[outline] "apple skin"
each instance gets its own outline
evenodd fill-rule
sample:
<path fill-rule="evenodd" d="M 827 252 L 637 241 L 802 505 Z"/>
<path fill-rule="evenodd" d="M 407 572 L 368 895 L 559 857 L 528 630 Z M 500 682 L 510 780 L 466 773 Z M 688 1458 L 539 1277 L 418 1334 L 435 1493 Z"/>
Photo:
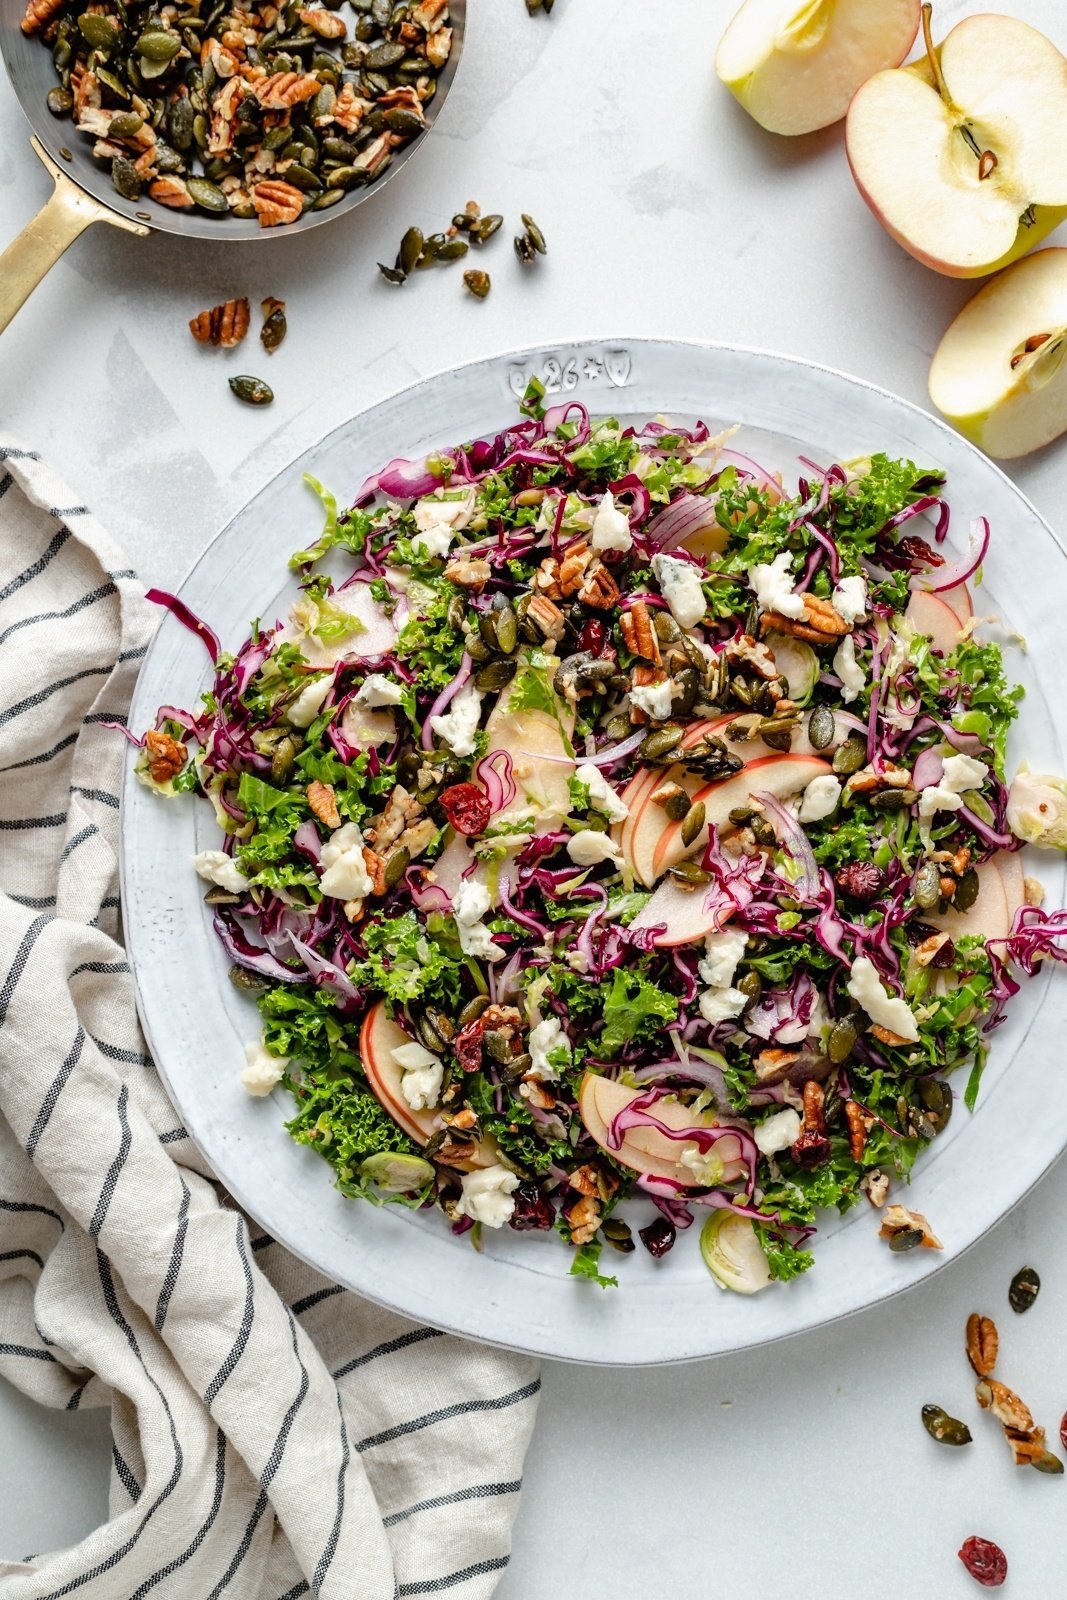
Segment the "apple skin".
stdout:
<path fill-rule="evenodd" d="M 723 34 L 716 56 L 716 74 L 754 120 L 770 132 L 793 137 L 817 131 L 841 121 L 856 90 L 876 70 L 898 66 L 906 57 L 918 32 L 921 0 L 746 0 Z"/>
<path fill-rule="evenodd" d="M 1060 359 L 1064 346 L 1050 343 L 1051 361 L 1039 350 L 1013 370 L 1010 363 L 1030 336 L 1045 333 L 1058 337 L 1067 325 L 1067 248 L 1053 247 L 1029 255 L 983 287 L 957 315 L 935 353 L 929 375 L 929 393 L 937 409 L 965 436 L 996 459 L 1015 459 L 1044 447 L 1067 430 L 1067 364 Z"/>
<path fill-rule="evenodd" d="M 871 108 L 878 105 L 886 79 L 908 79 L 937 94 L 930 63 L 924 59 L 905 67 L 898 67 L 874 74 L 859 87 L 849 108 L 846 126 L 846 153 L 854 181 L 865 203 L 892 238 L 919 262 L 942 275 L 967 280 L 1000 272 L 1025 256 L 1067 218 L 1067 203 L 1054 205 L 1035 203 L 1031 206 L 1033 220 L 1028 226 L 1019 220 L 1014 238 L 1006 248 L 990 257 L 966 258 L 964 252 L 949 260 L 925 248 L 887 216 L 884 205 L 866 181 L 863 127 Z M 976 35 L 992 26 L 998 29 L 1000 59 L 1009 59 L 1020 50 L 1034 52 L 1034 62 L 1050 73 L 1063 66 L 1061 89 L 1067 102 L 1067 65 L 1051 41 L 1021 20 L 982 13 L 959 22 L 936 52 L 951 79 L 954 46 L 969 46 Z M 1014 213 L 1020 218 L 1027 207 L 1023 201 Z M 946 47 L 950 58 L 945 62 Z"/>
<path fill-rule="evenodd" d="M 953 612 L 961 628 L 965 627 L 974 615 L 973 601 L 967 583 L 960 583 L 947 590 L 939 591 L 937 598 Z"/>
<path fill-rule="evenodd" d="M 670 1140 L 653 1127 L 628 1129 L 618 1150 L 612 1149 L 608 1142 L 608 1126 L 620 1111 L 646 1091 L 631 1088 L 589 1070 L 583 1077 L 578 1096 L 579 1113 L 588 1133 L 615 1160 L 641 1174 L 670 1180 L 690 1187 L 694 1186 L 693 1172 L 677 1163 L 677 1155 L 684 1147 L 683 1142 Z M 658 1120 L 674 1130 L 694 1129 L 713 1125 L 707 1114 L 696 1118 L 679 1102 L 663 1101 L 654 1112 Z M 745 1172 L 740 1143 L 723 1138 L 714 1148 L 725 1164 L 721 1182 L 731 1182 Z"/>

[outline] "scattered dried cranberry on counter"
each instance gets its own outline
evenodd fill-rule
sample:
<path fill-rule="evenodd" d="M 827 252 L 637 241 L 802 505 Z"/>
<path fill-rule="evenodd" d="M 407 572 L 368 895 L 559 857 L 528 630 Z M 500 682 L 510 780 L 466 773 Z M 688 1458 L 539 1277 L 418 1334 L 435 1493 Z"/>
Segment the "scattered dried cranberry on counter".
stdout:
<path fill-rule="evenodd" d="M 958 1554 L 965 1567 L 978 1584 L 987 1587 L 999 1587 L 1005 1582 L 1008 1566 L 1006 1555 L 995 1543 L 976 1536 L 971 1536 L 965 1541 Z"/>

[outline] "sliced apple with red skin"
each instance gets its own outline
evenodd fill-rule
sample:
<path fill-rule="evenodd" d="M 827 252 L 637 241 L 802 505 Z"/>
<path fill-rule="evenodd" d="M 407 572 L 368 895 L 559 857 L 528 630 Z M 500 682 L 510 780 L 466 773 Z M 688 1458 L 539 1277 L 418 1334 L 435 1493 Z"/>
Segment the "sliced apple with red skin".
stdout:
<path fill-rule="evenodd" d="M 962 630 L 969 623 L 974 614 L 973 601 L 966 583 L 961 583 L 938 593 L 937 598 L 953 612 Z"/>
<path fill-rule="evenodd" d="M 638 1125 L 625 1131 L 620 1149 L 612 1149 L 608 1137 L 610 1126 L 618 1114 L 647 1091 L 630 1088 L 594 1072 L 587 1072 L 583 1077 L 578 1096 L 579 1111 L 584 1126 L 596 1143 L 617 1161 L 639 1173 L 694 1187 L 694 1172 L 680 1164 L 678 1159 L 686 1141 L 671 1139 L 654 1127 Z M 679 1132 L 711 1127 L 714 1123 L 707 1114 L 695 1117 L 689 1109 L 675 1100 L 665 1099 L 658 1102 L 651 1114 L 670 1129 Z M 720 1182 L 729 1183 L 746 1172 L 739 1140 L 724 1135 L 714 1146 L 714 1153 L 724 1164 Z"/>
<path fill-rule="evenodd" d="M 717 75 L 759 124 L 776 134 L 799 135 L 827 127 L 844 117 L 853 94 L 875 72 L 900 65 L 909 52 L 919 25 L 919 0 L 746 0 L 723 36 L 716 58 Z"/>
<path fill-rule="evenodd" d="M 1026 23 L 1003 15 L 970 15 L 953 28 L 937 51 L 929 40 L 927 61 L 913 67 L 878 72 L 858 89 L 847 114 L 846 149 L 853 176 L 863 198 L 892 237 L 921 262 L 943 274 L 963 278 L 985 275 L 1018 260 L 1067 216 L 1067 150 L 1061 133 L 1067 117 L 1067 61 L 1052 42 Z"/>
<path fill-rule="evenodd" d="M 392 1057 L 393 1050 L 412 1043 L 411 1039 L 388 1014 L 384 1002 L 377 1002 L 367 1014 L 361 1028 L 359 1054 L 372 1092 L 389 1116 L 421 1147 L 443 1126 L 439 1111 L 433 1108 L 415 1112 L 403 1097 L 401 1086 L 403 1070 Z M 500 1154 L 494 1140 L 483 1138 L 475 1148 L 473 1167 L 485 1167 L 495 1164 Z"/>
<path fill-rule="evenodd" d="M 672 880 L 666 880 L 657 887 L 646 905 L 630 925 L 632 933 L 664 926 L 665 930 L 651 941 L 658 948 L 673 948 L 702 941 L 706 935 L 720 929 L 723 912 L 721 906 L 709 911 L 705 906 L 707 894 L 705 889 L 685 890 Z"/>
<path fill-rule="evenodd" d="M 956 647 L 962 635 L 962 627 L 955 611 L 938 596 L 923 590 L 917 590 L 912 593 L 904 618 L 918 634 L 928 637 L 933 648 L 949 656 Z"/>
<path fill-rule="evenodd" d="M 665 818 L 666 827 L 661 827 L 657 816 L 642 817 L 634 837 L 635 867 L 642 881 L 651 886 L 664 872 L 685 858 L 702 850 L 708 839 L 711 827 L 722 828 L 729 824 L 729 812 L 746 804 L 753 795 L 767 792 L 780 799 L 800 793 L 814 778 L 831 773 L 831 765 L 820 757 L 778 754 L 753 760 L 732 776 L 706 785 L 696 793 L 693 802 L 705 805 L 705 825 L 689 847 L 682 842 L 681 824 Z"/>

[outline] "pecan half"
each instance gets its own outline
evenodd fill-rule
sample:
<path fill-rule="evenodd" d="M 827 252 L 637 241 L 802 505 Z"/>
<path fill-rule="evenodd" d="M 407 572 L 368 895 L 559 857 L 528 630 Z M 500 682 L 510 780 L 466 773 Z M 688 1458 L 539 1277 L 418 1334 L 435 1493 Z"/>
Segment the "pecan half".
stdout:
<path fill-rule="evenodd" d="M 873 1024 L 870 1030 L 871 1034 L 885 1045 L 893 1047 L 903 1047 L 912 1042 L 880 1024 Z"/>
<path fill-rule="evenodd" d="M 348 133 L 356 132 L 372 104 L 358 96 L 354 83 L 346 82 L 342 86 L 335 100 L 332 113 L 333 120 Z"/>
<path fill-rule="evenodd" d="M 182 179 L 172 175 L 157 177 L 149 186 L 148 193 L 152 199 L 172 209 L 193 209 L 194 203 Z"/>
<path fill-rule="evenodd" d="M 533 597 L 526 611 L 526 616 L 537 628 L 544 638 L 558 641 L 563 638 L 566 627 L 565 617 L 554 602 L 542 594 Z"/>
<path fill-rule="evenodd" d="M 772 611 L 765 612 L 760 620 L 761 633 L 775 632 L 795 637 L 810 643 L 826 645 L 851 633 L 851 628 L 829 602 L 806 593 L 803 597 L 805 615 L 803 620 L 790 618 Z"/>
<path fill-rule="evenodd" d="M 981 1408 L 991 1411 L 1004 1427 L 1026 1434 L 1034 1429 L 1033 1417 L 1028 1408 L 1019 1396 L 1002 1383 L 990 1377 L 982 1377 L 976 1386 L 976 1397 Z"/>
<path fill-rule="evenodd" d="M 560 570 L 559 563 L 552 557 L 545 557 L 533 577 L 533 587 L 540 593 L 552 600 L 557 600 L 563 597 L 563 593 L 560 583 Z"/>
<path fill-rule="evenodd" d="M 145 747 L 147 754 L 147 769 L 154 782 L 166 783 L 178 774 L 186 765 L 187 753 L 184 745 L 163 731 L 150 729 L 145 734 Z"/>
<path fill-rule="evenodd" d="M 253 92 L 265 110 L 285 111 L 295 105 L 313 98 L 322 86 L 316 76 L 289 71 L 275 73 L 253 83 Z"/>
<path fill-rule="evenodd" d="M 336 800 L 336 793 L 332 785 L 316 780 L 307 787 L 307 799 L 312 812 L 324 825 L 332 830 L 340 827 L 341 819 Z"/>
<path fill-rule="evenodd" d="M 620 596 L 620 589 L 614 578 L 608 569 L 601 561 L 589 570 L 581 588 L 578 592 L 578 599 L 584 604 L 594 609 L 608 610 L 615 606 Z"/>
<path fill-rule="evenodd" d="M 633 654 L 659 665 L 662 659 L 659 641 L 652 623 L 647 604 L 643 601 L 638 601 L 619 616 L 619 628 L 627 648 Z"/>
<path fill-rule="evenodd" d="M 448 563 L 445 568 L 445 576 L 453 583 L 472 592 L 480 592 L 490 579 L 492 570 L 488 561 L 480 558 L 463 557 Z"/>
<path fill-rule="evenodd" d="M 966 1326 L 966 1352 L 971 1365 L 977 1376 L 981 1379 L 990 1378 L 995 1368 L 999 1347 L 999 1335 L 995 1324 L 991 1318 L 973 1312 L 969 1317 Z"/>
<path fill-rule="evenodd" d="M 53 16 L 62 8 L 65 0 L 29 0 L 21 25 L 23 33 L 30 35 L 37 32 L 48 23 Z"/>
<path fill-rule="evenodd" d="M 365 868 L 372 882 L 371 894 L 378 897 L 385 894 L 387 886 L 386 881 L 386 859 L 368 846 L 364 846 L 362 854 Z"/>
<path fill-rule="evenodd" d="M 247 334 L 250 323 L 249 299 L 243 297 L 239 299 L 232 299 L 209 310 L 201 311 L 189 324 L 190 330 L 197 341 L 228 349 L 233 348 L 241 342 Z"/>
<path fill-rule="evenodd" d="M 589 1242 L 595 1235 L 600 1224 L 601 1208 L 598 1200 L 594 1196 L 583 1195 L 573 1205 L 565 1209 L 563 1213 L 569 1225 L 572 1243 L 579 1245 Z"/>
<path fill-rule="evenodd" d="M 861 1161 L 866 1147 L 868 1132 L 868 1119 L 862 1107 L 856 1101 L 848 1100 L 843 1107 L 848 1131 L 850 1152 L 852 1159 L 857 1162 Z"/>
<path fill-rule="evenodd" d="M 581 589 L 587 569 L 595 558 L 586 540 L 578 539 L 566 549 L 559 560 L 558 569 L 558 580 L 561 591 L 564 596 L 575 594 Z"/>
<path fill-rule="evenodd" d="M 303 212 L 303 194 L 295 186 L 278 179 L 267 179 L 257 185 L 252 194 L 252 202 L 258 216 L 261 227 L 269 227 L 295 222 Z"/>
<path fill-rule="evenodd" d="M 345 38 L 347 34 L 347 24 L 343 18 L 334 13 L 323 8 L 302 7 L 298 13 L 300 20 L 321 38 L 335 40 Z"/>
<path fill-rule="evenodd" d="M 790 1149 L 791 1157 L 801 1166 L 809 1168 L 821 1165 L 829 1158 L 830 1148 L 825 1119 L 825 1092 L 821 1084 L 813 1079 L 804 1082 L 803 1093 L 802 1131 Z"/>

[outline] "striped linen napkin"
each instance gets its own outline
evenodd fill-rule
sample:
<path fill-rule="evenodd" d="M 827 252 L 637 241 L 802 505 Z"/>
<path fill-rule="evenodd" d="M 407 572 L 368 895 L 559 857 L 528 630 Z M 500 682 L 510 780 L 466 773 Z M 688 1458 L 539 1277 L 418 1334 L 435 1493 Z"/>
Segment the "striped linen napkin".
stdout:
<path fill-rule="evenodd" d="M 0 1132 L 0 1371 L 24 1392 L 53 1407 L 110 1406 L 113 1437 L 110 1520 L 75 1548 L 0 1562 L 7 1600 L 139 1600 L 151 1594 L 213 1600 L 294 1600 L 307 1594 L 356 1600 L 484 1599 L 503 1571 L 540 1384 L 535 1362 L 418 1327 L 328 1282 L 249 1223 L 207 1168 L 169 1105 L 139 1031 L 130 972 L 120 941 L 117 884 L 118 798 L 125 742 L 100 724 L 122 719 L 153 624 L 140 583 L 100 528 L 31 452 L 0 446 Z"/>

